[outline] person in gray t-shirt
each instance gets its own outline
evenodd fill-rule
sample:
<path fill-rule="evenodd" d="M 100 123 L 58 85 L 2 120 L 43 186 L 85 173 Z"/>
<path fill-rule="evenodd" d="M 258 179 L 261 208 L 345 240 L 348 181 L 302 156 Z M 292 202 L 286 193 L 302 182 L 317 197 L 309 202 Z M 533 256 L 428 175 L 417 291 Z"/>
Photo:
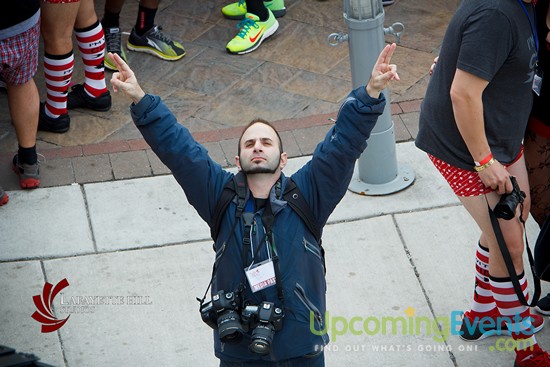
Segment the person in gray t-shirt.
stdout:
<path fill-rule="evenodd" d="M 537 49 L 534 25 L 534 7 L 530 0 L 463 0 L 447 29 L 438 60 L 433 72 L 420 113 L 420 127 L 416 142 L 417 147 L 426 152 L 482 231 L 476 253 L 476 281 L 472 308 L 464 314 L 460 336 L 467 340 L 480 340 L 496 332 L 511 333 L 516 342 L 516 366 L 550 366 L 550 356 L 537 345 L 533 334 L 543 328 L 544 320 L 539 315 L 531 315 L 528 307 L 520 304 L 498 246 L 488 212 L 488 205 L 493 209 L 502 194 L 512 192 L 513 186 L 510 176 L 514 176 L 521 190 L 527 193 L 522 210 L 516 210 L 516 217 L 511 220 L 498 220 L 511 255 L 515 270 L 526 295 L 528 283 L 523 270 L 523 228 L 518 216 L 527 219 L 530 203 L 527 174 L 523 154 L 522 141 L 532 104 L 532 89 Z M 497 318 L 503 316 L 508 318 L 505 327 Z"/>

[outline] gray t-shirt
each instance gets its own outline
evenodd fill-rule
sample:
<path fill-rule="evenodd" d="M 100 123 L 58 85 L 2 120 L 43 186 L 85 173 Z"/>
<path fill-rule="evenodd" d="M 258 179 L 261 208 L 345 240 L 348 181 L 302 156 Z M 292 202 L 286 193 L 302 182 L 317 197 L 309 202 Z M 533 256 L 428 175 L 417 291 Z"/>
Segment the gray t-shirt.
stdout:
<path fill-rule="evenodd" d="M 521 5 L 519 0 L 464 0 L 451 20 L 443 41 L 439 59 L 429 84 L 421 109 L 419 125 L 419 133 L 416 139 L 417 147 L 450 164 L 463 169 L 473 170 L 474 162 L 456 125 L 450 94 L 451 85 L 457 68 L 481 78 L 489 82 L 482 95 L 485 131 L 493 156 L 501 163 L 511 163 L 519 154 L 532 103 L 532 95 L 531 91 L 536 55 L 534 39 L 529 20 Z M 531 4 L 523 3 L 527 10 L 534 27 L 534 16 Z"/>

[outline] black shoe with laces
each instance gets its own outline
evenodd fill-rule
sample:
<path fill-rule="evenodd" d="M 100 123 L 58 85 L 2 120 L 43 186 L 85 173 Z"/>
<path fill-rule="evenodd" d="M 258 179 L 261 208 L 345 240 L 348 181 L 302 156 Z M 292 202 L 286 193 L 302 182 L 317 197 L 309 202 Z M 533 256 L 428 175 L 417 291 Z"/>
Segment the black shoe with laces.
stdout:
<path fill-rule="evenodd" d="M 544 297 L 540 298 L 535 307 L 535 310 L 539 313 L 545 315 L 549 315 L 550 317 L 550 293 Z"/>
<path fill-rule="evenodd" d="M 145 32 L 142 36 L 138 35 L 134 27 L 132 30 L 128 40 L 127 47 L 129 50 L 148 53 L 158 57 L 164 60 L 171 61 L 179 60 L 186 54 L 183 46 L 181 43 L 174 40 L 167 34 L 163 32 L 161 26 L 155 25 L 154 27 Z"/>
<path fill-rule="evenodd" d="M 117 65 L 112 61 L 108 55 L 109 52 L 118 54 L 126 63 L 128 63 L 124 49 L 121 42 L 121 33 L 119 27 L 115 27 L 104 29 L 106 47 L 106 51 L 104 61 L 104 66 L 108 69 L 113 71 L 117 71 Z"/>
<path fill-rule="evenodd" d="M 72 86 L 71 90 L 68 95 L 67 104 L 67 109 L 85 108 L 97 111 L 108 111 L 112 105 L 110 92 L 108 91 L 95 98 L 88 95 L 85 90 L 84 85 L 80 84 L 77 84 Z"/>
<path fill-rule="evenodd" d="M 45 103 L 41 103 L 40 106 L 39 119 L 38 130 L 51 132 L 56 133 L 64 133 L 68 131 L 70 127 L 70 117 L 67 112 L 67 114 L 63 114 L 56 118 L 49 117 L 45 111 Z"/>

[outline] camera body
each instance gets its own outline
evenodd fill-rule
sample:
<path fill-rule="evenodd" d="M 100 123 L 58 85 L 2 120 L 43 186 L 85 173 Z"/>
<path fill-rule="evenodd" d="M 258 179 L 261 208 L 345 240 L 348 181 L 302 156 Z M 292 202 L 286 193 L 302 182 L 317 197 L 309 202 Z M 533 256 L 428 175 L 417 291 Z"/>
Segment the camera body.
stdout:
<path fill-rule="evenodd" d="M 259 305 L 248 305 L 241 309 L 241 298 L 237 293 L 220 290 L 212 296 L 212 300 L 201 306 L 200 311 L 202 320 L 213 329 L 217 330 L 221 341 L 225 343 L 236 343 L 241 341 L 244 333 L 252 330 L 249 350 L 255 353 L 263 355 L 269 353 L 275 332 L 282 329 L 284 314 L 282 309 L 276 306 L 271 302 L 263 302 Z"/>
<path fill-rule="evenodd" d="M 493 210 L 495 217 L 507 220 L 509 220 L 515 217 L 517 206 L 525 200 L 526 194 L 520 190 L 519 186 L 514 176 L 510 176 L 510 179 L 513 186 L 513 190 L 511 193 L 502 195 L 499 201 Z"/>
<path fill-rule="evenodd" d="M 244 332 L 240 320 L 239 310 L 240 306 L 240 297 L 234 292 L 229 292 L 225 293 L 222 289 L 212 296 L 212 300 L 209 302 L 201 306 L 200 311 L 202 320 L 211 327 L 218 330 L 218 333 L 221 340 L 228 343 L 240 341 Z"/>
<path fill-rule="evenodd" d="M 281 330 L 283 325 L 283 320 L 284 314 L 282 309 L 277 307 L 271 302 L 264 302 L 257 306 L 251 305 L 245 307 L 242 313 L 242 320 L 247 330 L 252 329 L 251 340 L 249 346 L 249 350 L 255 353 L 263 355 L 268 353 L 271 349 L 271 344 L 275 332 Z"/>

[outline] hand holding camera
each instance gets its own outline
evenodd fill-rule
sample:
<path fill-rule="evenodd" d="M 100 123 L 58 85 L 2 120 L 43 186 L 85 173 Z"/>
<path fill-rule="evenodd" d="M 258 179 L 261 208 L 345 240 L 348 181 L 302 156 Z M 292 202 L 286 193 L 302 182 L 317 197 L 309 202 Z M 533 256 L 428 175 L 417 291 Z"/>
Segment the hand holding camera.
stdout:
<path fill-rule="evenodd" d="M 483 169 L 475 169 L 478 173 L 481 180 L 486 187 L 489 187 L 496 191 L 500 195 L 512 192 L 513 187 L 510 183 L 510 174 L 505 167 L 500 162 L 495 159 L 493 159 L 490 165 L 486 165 L 486 167 L 480 167 Z"/>
<path fill-rule="evenodd" d="M 516 213 L 517 205 L 522 204 L 526 196 L 524 192 L 520 190 L 519 186 L 514 175 L 509 177 L 513 187 L 512 193 L 502 195 L 499 201 L 493 210 L 496 217 L 501 219 L 510 220 L 514 218 Z"/>

